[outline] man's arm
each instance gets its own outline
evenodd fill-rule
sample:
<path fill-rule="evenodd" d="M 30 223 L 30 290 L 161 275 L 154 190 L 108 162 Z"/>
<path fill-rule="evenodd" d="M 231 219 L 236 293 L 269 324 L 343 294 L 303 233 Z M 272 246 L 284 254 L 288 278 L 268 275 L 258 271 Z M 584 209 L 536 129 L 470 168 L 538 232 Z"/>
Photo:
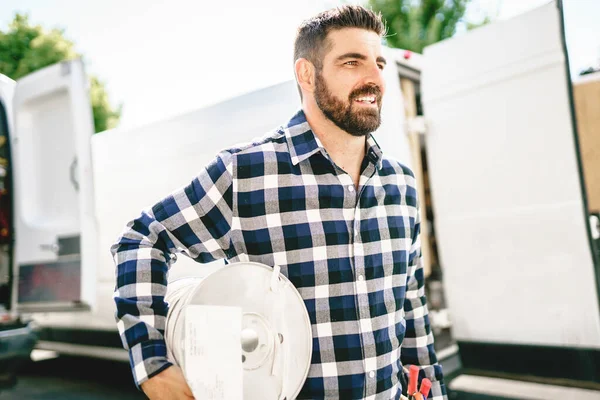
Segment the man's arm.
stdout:
<path fill-rule="evenodd" d="M 135 382 L 138 387 L 148 379 L 172 365 L 167 359 L 167 352 L 164 336 L 168 306 L 164 300 L 167 289 L 167 273 L 176 253 L 182 253 L 202 263 L 231 256 L 229 234 L 232 215 L 232 201 L 231 154 L 223 152 L 188 185 L 174 192 L 148 209 L 143 211 L 139 217 L 129 222 L 121 235 L 111 248 L 116 268 L 116 286 L 114 294 L 117 324 L 124 348 L 128 349 Z"/>
<path fill-rule="evenodd" d="M 406 325 L 405 337 L 401 347 L 401 361 L 404 366 L 416 365 L 420 367 L 419 382 L 426 377 L 431 380 L 432 386 L 428 398 L 436 400 L 447 400 L 446 388 L 443 381 L 442 367 L 438 364 L 434 349 L 434 340 L 430 325 L 424 287 L 425 280 L 422 259 L 420 241 L 420 211 L 418 211 L 415 223 L 409 260 L 409 265 L 407 281 L 407 288 L 404 306 Z"/>

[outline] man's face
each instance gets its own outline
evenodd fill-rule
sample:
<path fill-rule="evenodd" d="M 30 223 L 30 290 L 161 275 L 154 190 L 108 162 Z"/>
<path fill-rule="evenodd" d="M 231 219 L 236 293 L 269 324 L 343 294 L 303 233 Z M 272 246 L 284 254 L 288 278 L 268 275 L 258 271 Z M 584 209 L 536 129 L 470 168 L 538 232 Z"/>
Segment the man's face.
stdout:
<path fill-rule="evenodd" d="M 385 60 L 381 54 L 381 38 L 375 32 L 354 28 L 346 28 L 330 32 L 327 37 L 330 47 L 322 61 L 322 69 L 316 71 L 314 96 L 317 104 L 326 117 L 343 130 L 354 136 L 364 136 L 374 131 L 379 127 L 381 120 L 381 105 L 385 87 L 382 71 L 385 65 Z"/>

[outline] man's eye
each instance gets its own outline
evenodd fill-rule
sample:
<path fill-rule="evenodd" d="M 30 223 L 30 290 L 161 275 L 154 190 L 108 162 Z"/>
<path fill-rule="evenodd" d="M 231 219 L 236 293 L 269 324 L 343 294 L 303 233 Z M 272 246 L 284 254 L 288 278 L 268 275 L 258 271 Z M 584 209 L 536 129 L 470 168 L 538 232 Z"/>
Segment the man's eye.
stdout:
<path fill-rule="evenodd" d="M 358 62 L 356 61 L 349 61 L 344 64 L 348 65 L 358 65 Z"/>
<path fill-rule="evenodd" d="M 385 66 L 385 64 L 378 64 L 378 66 L 380 70 L 384 70 Z"/>

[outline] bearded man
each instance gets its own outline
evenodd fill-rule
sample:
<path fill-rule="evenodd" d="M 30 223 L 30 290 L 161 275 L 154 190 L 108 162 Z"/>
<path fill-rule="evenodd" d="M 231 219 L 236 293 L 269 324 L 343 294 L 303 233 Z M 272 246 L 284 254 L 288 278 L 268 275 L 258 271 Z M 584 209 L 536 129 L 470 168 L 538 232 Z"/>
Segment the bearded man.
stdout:
<path fill-rule="evenodd" d="M 301 294 L 312 322 L 313 352 L 308 375 L 298 399 L 400 399 L 404 386 L 404 367 L 419 365 L 420 377 L 432 380 L 430 399 L 446 399 L 441 367 L 436 361 L 424 290 L 424 277 L 419 240 L 420 220 L 414 173 L 403 164 L 385 156 L 371 134 L 378 128 L 385 85 L 382 72 L 386 65 L 381 44 L 385 29 L 380 16 L 362 7 L 350 5 L 326 11 L 300 24 L 295 42 L 294 66 L 302 107 L 285 125 L 257 141 L 223 151 L 186 187 L 167 196 L 126 225 L 125 231 L 111 248 L 117 268 L 116 315 L 123 343 L 129 353 L 135 382 L 150 399 L 185 399 L 194 398 L 181 370 L 169 361 L 163 334 L 168 306 L 164 301 L 167 287 L 167 272 L 174 253 L 181 252 L 201 263 L 225 258 L 229 262 L 251 261 L 279 267 Z"/>

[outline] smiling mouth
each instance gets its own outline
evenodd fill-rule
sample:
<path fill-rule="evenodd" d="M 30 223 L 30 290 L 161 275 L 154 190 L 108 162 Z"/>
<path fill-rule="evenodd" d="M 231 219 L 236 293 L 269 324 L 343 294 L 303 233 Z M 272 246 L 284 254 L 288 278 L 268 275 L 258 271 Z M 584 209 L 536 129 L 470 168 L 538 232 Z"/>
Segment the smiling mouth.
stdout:
<path fill-rule="evenodd" d="M 377 97 L 374 95 L 363 95 L 365 96 L 361 96 L 354 99 L 354 102 L 365 105 L 372 105 L 377 104 Z"/>

